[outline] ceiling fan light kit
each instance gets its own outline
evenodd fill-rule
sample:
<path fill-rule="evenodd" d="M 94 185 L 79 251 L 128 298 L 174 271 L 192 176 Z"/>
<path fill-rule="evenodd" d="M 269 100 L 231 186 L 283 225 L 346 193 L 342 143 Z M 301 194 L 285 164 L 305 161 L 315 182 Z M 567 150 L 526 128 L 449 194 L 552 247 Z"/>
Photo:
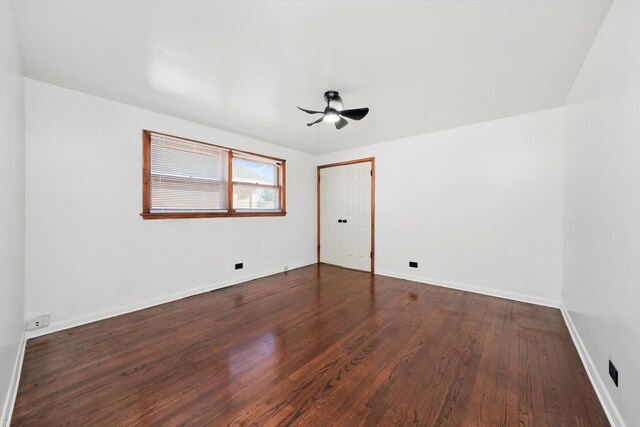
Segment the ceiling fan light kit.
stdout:
<path fill-rule="evenodd" d="M 311 126 L 315 124 L 323 121 L 335 124 L 336 129 L 341 129 L 349 123 L 344 117 L 354 120 L 360 120 L 368 114 L 370 108 L 361 108 L 345 110 L 343 108 L 343 102 L 337 91 L 331 90 L 324 93 L 324 98 L 327 103 L 327 105 L 323 111 L 310 110 L 299 107 L 296 108 L 309 114 L 322 114 L 321 118 L 311 123 L 308 123 L 307 126 Z"/>

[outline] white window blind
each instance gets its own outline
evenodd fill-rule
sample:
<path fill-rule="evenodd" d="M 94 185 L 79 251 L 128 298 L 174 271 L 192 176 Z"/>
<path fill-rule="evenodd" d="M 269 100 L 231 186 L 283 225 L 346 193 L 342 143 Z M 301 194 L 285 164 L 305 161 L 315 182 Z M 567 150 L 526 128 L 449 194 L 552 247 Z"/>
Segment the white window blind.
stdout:
<path fill-rule="evenodd" d="M 227 170 L 229 150 L 206 144 L 153 133 L 150 136 L 150 209 L 151 213 L 174 212 L 223 212 L 228 210 L 227 201 Z"/>
<path fill-rule="evenodd" d="M 232 167 L 233 183 L 233 201 L 235 209 L 239 211 L 277 211 L 281 210 L 280 192 L 281 178 L 281 165 L 279 161 L 269 159 L 242 153 L 233 153 L 233 163 Z"/>

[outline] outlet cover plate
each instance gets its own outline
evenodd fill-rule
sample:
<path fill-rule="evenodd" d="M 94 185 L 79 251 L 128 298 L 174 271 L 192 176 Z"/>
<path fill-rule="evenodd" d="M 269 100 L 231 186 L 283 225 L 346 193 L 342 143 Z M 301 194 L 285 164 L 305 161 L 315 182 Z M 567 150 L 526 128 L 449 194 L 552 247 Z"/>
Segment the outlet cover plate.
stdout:
<path fill-rule="evenodd" d="M 29 331 L 43 328 L 49 326 L 50 322 L 50 314 L 46 314 L 38 316 L 37 316 L 27 320 L 27 331 Z"/>
<path fill-rule="evenodd" d="M 613 364 L 611 360 L 609 360 L 609 373 L 611 378 L 616 386 L 617 388 L 618 386 L 618 371 L 614 364 Z"/>

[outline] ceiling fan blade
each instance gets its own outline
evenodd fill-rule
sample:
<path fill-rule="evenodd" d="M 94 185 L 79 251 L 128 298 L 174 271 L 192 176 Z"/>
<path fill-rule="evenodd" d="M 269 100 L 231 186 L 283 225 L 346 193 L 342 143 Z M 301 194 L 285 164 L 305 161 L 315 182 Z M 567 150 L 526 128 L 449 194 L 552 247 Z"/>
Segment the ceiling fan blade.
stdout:
<path fill-rule="evenodd" d="M 324 114 L 321 118 L 311 123 L 308 123 L 307 126 L 311 126 L 322 121 L 323 121 L 324 117 Z"/>
<path fill-rule="evenodd" d="M 368 113 L 369 112 L 369 108 L 359 108 L 357 109 L 341 110 L 339 115 L 355 120 L 360 120 L 365 117 Z"/>
<path fill-rule="evenodd" d="M 341 129 L 348 124 L 348 121 L 341 117 L 340 117 L 339 121 L 335 122 L 335 126 L 337 130 Z"/>
<path fill-rule="evenodd" d="M 308 110 L 300 107 L 296 107 L 299 109 L 309 114 L 318 114 L 318 113 L 322 114 L 324 112 L 320 111 Z"/>

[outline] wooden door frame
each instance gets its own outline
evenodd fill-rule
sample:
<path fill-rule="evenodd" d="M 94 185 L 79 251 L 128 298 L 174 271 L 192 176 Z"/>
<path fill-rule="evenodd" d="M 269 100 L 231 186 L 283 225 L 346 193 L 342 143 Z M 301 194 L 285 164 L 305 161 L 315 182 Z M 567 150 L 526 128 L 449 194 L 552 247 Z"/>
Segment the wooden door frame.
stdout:
<path fill-rule="evenodd" d="M 320 196 L 320 175 L 321 169 L 336 167 L 360 163 L 371 162 L 371 265 L 370 272 L 374 274 L 375 258 L 375 157 L 368 157 L 359 159 L 322 165 L 317 166 L 317 264 L 320 264 L 320 237 L 321 233 L 320 204 L 321 197 Z"/>

